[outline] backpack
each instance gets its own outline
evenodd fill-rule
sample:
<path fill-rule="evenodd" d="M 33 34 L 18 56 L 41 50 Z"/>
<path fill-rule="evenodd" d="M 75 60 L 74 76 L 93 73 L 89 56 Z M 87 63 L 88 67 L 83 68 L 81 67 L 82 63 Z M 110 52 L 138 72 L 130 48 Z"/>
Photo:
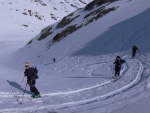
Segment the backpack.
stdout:
<path fill-rule="evenodd" d="M 120 61 L 121 63 L 122 64 L 126 61 L 121 59 Z"/>
<path fill-rule="evenodd" d="M 31 67 L 32 70 L 35 76 L 35 79 L 39 79 L 38 74 L 37 76 L 38 72 L 38 71 L 36 67 Z"/>

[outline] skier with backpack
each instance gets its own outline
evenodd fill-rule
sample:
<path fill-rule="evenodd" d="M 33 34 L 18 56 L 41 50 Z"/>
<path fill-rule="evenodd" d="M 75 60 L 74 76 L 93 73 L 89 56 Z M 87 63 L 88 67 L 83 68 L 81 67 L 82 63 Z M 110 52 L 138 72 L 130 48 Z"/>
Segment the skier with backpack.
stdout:
<path fill-rule="evenodd" d="M 138 50 L 139 52 L 139 49 L 135 46 L 133 46 L 132 49 L 132 58 L 134 58 L 137 51 Z"/>
<path fill-rule="evenodd" d="M 120 72 L 121 66 L 125 61 L 126 60 L 122 60 L 119 55 L 118 57 L 117 55 L 115 62 L 114 61 L 115 69 L 115 77 L 116 79 L 120 77 Z"/>
<path fill-rule="evenodd" d="M 31 67 L 30 66 L 29 62 L 26 62 L 25 64 L 25 68 L 26 68 L 24 72 L 24 76 L 27 76 L 27 84 L 29 85 L 30 89 L 30 91 L 34 94 L 32 96 L 33 98 L 37 98 L 41 97 L 39 92 L 35 86 L 36 80 L 38 77 L 37 73 L 38 71 L 36 68 L 35 66 L 35 68 Z"/>

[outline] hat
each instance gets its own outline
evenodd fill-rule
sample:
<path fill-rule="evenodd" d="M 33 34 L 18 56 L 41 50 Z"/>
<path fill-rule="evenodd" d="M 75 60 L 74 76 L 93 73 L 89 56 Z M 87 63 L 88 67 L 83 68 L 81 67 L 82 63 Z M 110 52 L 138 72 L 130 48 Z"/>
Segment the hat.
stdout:
<path fill-rule="evenodd" d="M 118 58 L 120 59 L 120 56 L 115 57 Z"/>

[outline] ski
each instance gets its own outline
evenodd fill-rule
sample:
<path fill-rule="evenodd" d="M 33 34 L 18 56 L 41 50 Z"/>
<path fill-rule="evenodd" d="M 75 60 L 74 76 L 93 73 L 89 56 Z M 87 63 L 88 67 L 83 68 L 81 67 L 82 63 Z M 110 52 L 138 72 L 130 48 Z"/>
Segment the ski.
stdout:
<path fill-rule="evenodd" d="M 31 100 L 41 99 L 42 98 L 41 94 L 40 96 L 34 96 L 36 97 L 29 96 L 25 96 L 24 99 L 21 99 L 21 96 L 19 96 L 17 102 L 20 102 L 18 103 L 22 105 L 23 103 L 23 101 L 26 97 L 26 99 Z M 20 99 L 19 100 L 19 98 L 20 98 Z"/>
<path fill-rule="evenodd" d="M 33 95 L 30 97 L 35 98 L 41 98 L 41 95 Z"/>
<path fill-rule="evenodd" d="M 119 77 L 113 77 L 113 82 L 115 82 L 119 79 L 120 79 L 121 76 L 117 76 Z"/>

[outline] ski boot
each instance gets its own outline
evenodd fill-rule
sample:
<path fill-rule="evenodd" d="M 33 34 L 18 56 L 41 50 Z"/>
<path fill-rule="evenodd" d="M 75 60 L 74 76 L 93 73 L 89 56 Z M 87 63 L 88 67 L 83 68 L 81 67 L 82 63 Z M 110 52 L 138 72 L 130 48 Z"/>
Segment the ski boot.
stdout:
<path fill-rule="evenodd" d="M 39 94 L 35 95 L 34 94 L 33 98 L 41 98 L 41 95 Z"/>
<path fill-rule="evenodd" d="M 35 94 L 32 94 L 31 97 L 34 98 L 35 96 Z"/>

